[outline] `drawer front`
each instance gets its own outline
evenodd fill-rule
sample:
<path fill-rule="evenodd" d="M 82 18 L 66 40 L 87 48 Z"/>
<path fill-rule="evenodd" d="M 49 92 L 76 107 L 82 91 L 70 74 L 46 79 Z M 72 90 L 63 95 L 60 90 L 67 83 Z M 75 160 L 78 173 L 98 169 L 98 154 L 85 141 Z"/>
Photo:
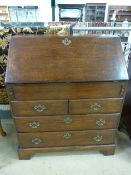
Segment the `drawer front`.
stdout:
<path fill-rule="evenodd" d="M 119 120 L 120 114 L 99 114 L 97 115 L 92 114 L 88 115 L 68 115 L 62 116 L 64 115 L 58 116 L 44 116 L 38 117 L 40 116 L 34 117 L 29 117 L 31 118 L 25 117 L 15 118 L 16 128 L 18 132 L 33 132 L 52 131 L 57 131 L 74 130 L 78 130 L 97 129 L 110 129 L 117 128 L 117 127 Z"/>
<path fill-rule="evenodd" d="M 40 115 L 38 116 L 42 115 L 63 114 L 67 114 L 68 109 L 67 102 L 68 101 L 58 100 L 45 100 L 41 101 L 12 101 L 11 104 L 12 108 L 12 112 L 14 116 L 33 116 Z"/>
<path fill-rule="evenodd" d="M 110 99 L 94 99 L 78 100 L 70 100 L 69 103 L 69 113 L 72 114 L 86 114 L 95 113 L 93 114 L 98 113 L 120 113 L 122 108 L 123 103 L 123 99 L 121 98 L 117 99 L 113 99 L 114 98 Z"/>
<path fill-rule="evenodd" d="M 93 82 L 91 83 L 55 83 L 35 84 L 16 85 L 9 87 L 8 88 L 9 94 L 11 98 L 11 99 L 20 100 L 34 100 L 53 99 L 66 99 L 93 98 L 105 98 L 118 97 L 123 96 L 123 88 L 124 88 L 126 84 L 123 82 Z"/>
<path fill-rule="evenodd" d="M 114 142 L 115 134 L 115 130 L 90 130 L 88 131 L 79 131 L 53 132 L 34 133 L 18 133 L 18 138 L 20 146 L 24 148 L 39 147 L 63 146 L 75 146 L 86 145 L 90 145 L 113 144 Z"/>

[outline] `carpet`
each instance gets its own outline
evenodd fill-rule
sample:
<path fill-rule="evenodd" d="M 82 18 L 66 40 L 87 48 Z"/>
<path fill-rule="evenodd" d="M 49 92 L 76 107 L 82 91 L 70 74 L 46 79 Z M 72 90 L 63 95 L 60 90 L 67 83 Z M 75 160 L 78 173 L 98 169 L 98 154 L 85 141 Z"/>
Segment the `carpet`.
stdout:
<path fill-rule="evenodd" d="M 49 153 L 37 155 L 32 156 L 30 160 L 18 160 L 17 151 L 17 141 L 14 124 L 12 118 L 7 120 L 3 120 L 3 127 L 7 133 L 7 137 L 0 137 L 0 175 L 68 175 L 66 174 L 75 175 L 127 175 L 131 175 L 131 142 L 126 134 L 122 132 L 117 132 L 117 143 L 118 145 L 116 149 L 115 155 L 111 156 L 106 156 L 96 151 L 79 152 L 57 153 Z"/>

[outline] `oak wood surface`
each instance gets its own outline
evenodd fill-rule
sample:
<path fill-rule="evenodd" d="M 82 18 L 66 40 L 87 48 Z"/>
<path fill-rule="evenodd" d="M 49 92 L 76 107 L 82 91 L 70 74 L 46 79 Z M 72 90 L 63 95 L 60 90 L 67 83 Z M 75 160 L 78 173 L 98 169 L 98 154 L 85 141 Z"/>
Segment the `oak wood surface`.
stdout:
<path fill-rule="evenodd" d="M 115 146 L 116 131 L 118 126 L 126 90 L 126 86 L 128 77 L 121 44 L 119 38 L 115 37 L 77 37 L 71 36 L 65 37 L 53 36 L 55 37 L 39 36 L 21 36 L 17 37 L 12 37 L 10 44 L 6 76 L 6 83 L 10 101 L 12 113 L 15 121 L 16 128 L 19 144 L 19 148 L 18 152 L 21 159 L 25 159 L 32 155 L 31 154 L 57 151 L 84 150 L 90 149 L 102 151 L 104 155 L 109 155 L 114 154 Z"/>
<path fill-rule="evenodd" d="M 23 148 L 43 147 L 60 146 L 71 146 L 76 145 L 80 146 L 85 145 L 92 145 L 96 144 L 100 145 L 105 144 L 113 144 L 115 136 L 115 129 L 111 129 L 109 130 L 94 130 L 74 131 L 56 132 L 48 132 L 30 133 L 17 133 L 18 138 L 20 146 Z M 34 139 L 40 139 L 41 141 L 41 143 L 39 144 L 35 144 L 31 141 Z M 103 138 L 99 141 L 95 141 L 95 137 L 96 137 L 99 136 Z M 66 137 L 64 136 L 69 134 L 71 136 L 68 138 L 64 138 Z"/>
<path fill-rule="evenodd" d="M 20 148 L 18 149 L 19 159 L 23 160 L 24 159 L 29 159 L 32 155 L 37 154 L 57 152 L 61 152 L 78 151 L 85 151 L 92 150 L 97 151 L 95 150 L 99 151 L 105 155 L 112 155 L 114 154 L 116 145 L 114 144 L 110 144 L 106 145 L 93 145 L 79 146 L 75 146 L 59 147 L 55 147 L 39 148 Z"/>
<path fill-rule="evenodd" d="M 127 80 L 128 76 L 124 60 L 124 58 L 120 40 L 118 37 L 77 37 L 71 36 L 67 37 L 63 37 L 56 36 L 52 37 L 46 36 L 17 36 L 12 38 L 10 42 L 9 55 L 6 78 L 5 83 L 14 83 L 47 82 L 79 82 L 100 81 L 123 80 Z M 68 45 L 64 45 L 63 43 L 65 39 L 72 42 Z"/>
<path fill-rule="evenodd" d="M 106 99 L 87 99 L 71 100 L 69 102 L 69 113 L 72 114 L 88 114 L 93 113 L 91 114 L 107 113 L 117 113 L 121 112 L 121 110 L 123 103 L 123 98 L 108 98 Z M 100 105 L 100 108 L 96 109 L 97 110 L 93 109 L 93 105 Z"/>
<path fill-rule="evenodd" d="M 68 110 L 68 108 L 67 101 L 65 100 L 41 100 L 39 101 L 12 101 L 11 104 L 12 108 L 12 112 L 14 116 L 25 116 L 46 115 L 50 115 L 63 114 L 67 114 Z M 35 110 L 34 108 L 38 106 L 41 106 L 47 108 L 45 109 L 44 110 L 39 112 L 40 111 Z"/>
<path fill-rule="evenodd" d="M 11 90 L 9 87 L 10 94 L 13 90 L 13 95 L 12 100 L 34 100 L 53 99 L 66 99 L 93 98 L 101 98 L 118 97 L 122 96 L 121 91 L 122 91 L 122 87 L 125 86 L 125 82 L 121 82 L 117 81 L 119 82 L 103 82 L 75 83 L 54 83 L 34 84 L 16 84 L 11 86 Z"/>
<path fill-rule="evenodd" d="M 17 132 L 33 132 L 52 131 L 58 131 L 77 130 L 98 129 L 110 129 L 117 128 L 120 116 L 120 114 L 90 114 L 86 115 L 67 115 L 49 116 L 40 116 L 42 117 L 37 116 L 28 118 L 29 117 L 20 117 L 14 118 Z"/>
<path fill-rule="evenodd" d="M 125 99 L 123 107 L 121 120 L 120 125 L 120 129 L 122 129 L 126 130 L 129 135 L 129 136 L 131 140 L 131 55 L 130 55 L 128 67 L 128 71 L 129 79 L 128 83 L 127 88 Z"/>

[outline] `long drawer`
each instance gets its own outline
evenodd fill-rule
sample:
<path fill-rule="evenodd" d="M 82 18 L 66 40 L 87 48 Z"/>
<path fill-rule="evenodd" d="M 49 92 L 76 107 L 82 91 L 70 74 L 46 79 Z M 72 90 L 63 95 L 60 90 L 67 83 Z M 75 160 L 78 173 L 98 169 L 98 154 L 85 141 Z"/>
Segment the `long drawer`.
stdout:
<path fill-rule="evenodd" d="M 77 100 L 70 100 L 69 103 L 69 113 L 72 114 L 82 114 L 99 113 L 120 113 L 122 108 L 123 102 L 123 98 L 108 98 L 106 99 L 87 99 L 81 100 L 83 99 Z"/>
<path fill-rule="evenodd" d="M 11 104 L 12 108 L 12 112 L 14 116 L 28 116 L 45 115 L 52 115 L 63 114 L 67 114 L 68 108 L 67 101 L 61 100 L 44 100 L 40 101 L 12 101 Z"/>
<path fill-rule="evenodd" d="M 18 133 L 18 138 L 20 146 L 24 148 L 43 147 L 60 146 L 87 145 L 93 145 L 110 144 L 114 143 L 115 134 L 115 130 L 90 130 L 88 131 L 79 131 L 55 132 L 51 132 L 33 133 Z"/>
<path fill-rule="evenodd" d="M 18 132 L 33 132 L 52 131 L 57 131 L 74 130 L 78 130 L 97 129 L 110 129 L 117 128 L 117 127 L 119 120 L 120 114 L 92 114 L 88 115 L 68 115 L 50 116 L 44 116 L 38 117 L 40 116 L 30 117 L 20 117 L 15 118 L 16 128 Z"/>
<path fill-rule="evenodd" d="M 8 87 L 9 94 L 12 100 L 34 100 L 53 99 L 67 99 L 94 98 L 104 98 L 119 97 L 123 96 L 123 88 L 126 84 L 123 82 L 94 82 L 84 83 L 80 82 L 82 83 L 57 83 L 31 84 L 17 84 L 10 87 Z"/>

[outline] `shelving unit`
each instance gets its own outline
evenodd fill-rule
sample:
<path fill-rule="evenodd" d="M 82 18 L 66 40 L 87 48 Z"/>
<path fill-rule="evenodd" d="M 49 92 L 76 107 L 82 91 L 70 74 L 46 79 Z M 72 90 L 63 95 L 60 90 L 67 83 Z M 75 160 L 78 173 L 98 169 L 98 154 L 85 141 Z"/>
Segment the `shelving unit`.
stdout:
<path fill-rule="evenodd" d="M 88 22 L 104 22 L 105 15 L 105 11 L 106 5 L 105 3 L 87 3 L 85 7 L 85 21 Z"/>
<path fill-rule="evenodd" d="M 0 6 L 0 22 L 9 22 L 10 21 L 8 7 L 6 6 Z"/>
<path fill-rule="evenodd" d="M 111 21 L 112 13 L 113 15 L 114 11 L 117 11 L 116 21 L 119 22 L 123 22 L 126 18 L 130 23 L 131 21 L 131 6 L 109 6 L 108 11 L 108 21 Z"/>
<path fill-rule="evenodd" d="M 38 16 L 38 6 L 9 6 L 10 20 L 13 22 L 37 22 Z"/>
<path fill-rule="evenodd" d="M 59 21 L 70 21 L 74 22 L 72 21 L 77 21 L 82 22 L 83 20 L 83 12 L 84 4 L 58 4 L 59 10 Z"/>

